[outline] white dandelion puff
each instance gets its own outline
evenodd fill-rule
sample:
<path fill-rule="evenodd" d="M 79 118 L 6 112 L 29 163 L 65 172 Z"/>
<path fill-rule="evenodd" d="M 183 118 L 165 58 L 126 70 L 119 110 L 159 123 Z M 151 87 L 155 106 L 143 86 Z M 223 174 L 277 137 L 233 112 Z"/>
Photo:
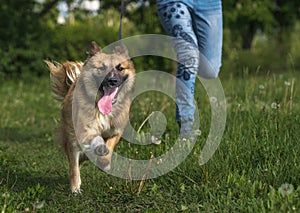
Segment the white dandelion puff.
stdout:
<path fill-rule="evenodd" d="M 210 103 L 215 104 L 217 102 L 217 98 L 213 96 L 209 98 L 210 102 Z"/>
<path fill-rule="evenodd" d="M 260 83 L 259 88 L 260 90 L 264 90 L 265 88 L 265 86 L 261 84 Z"/>
<path fill-rule="evenodd" d="M 291 86 L 291 83 L 288 81 L 284 81 L 284 84 L 287 86 Z"/>
<path fill-rule="evenodd" d="M 161 157 L 156 163 L 158 165 L 162 163 L 163 161 Z"/>
<path fill-rule="evenodd" d="M 287 196 L 292 193 L 294 189 L 293 185 L 288 183 L 285 183 L 281 185 L 279 189 L 279 191 L 283 196 Z"/>
<path fill-rule="evenodd" d="M 151 139 L 151 141 L 152 143 L 157 145 L 161 144 L 161 140 L 160 140 L 154 136 L 152 134 Z"/>
<path fill-rule="evenodd" d="M 11 195 L 7 192 L 6 192 L 2 194 L 2 197 L 7 198 L 11 197 L 9 196 Z"/>
<path fill-rule="evenodd" d="M 34 209 L 42 209 L 44 207 L 45 203 L 44 199 L 43 201 L 39 201 L 37 200 L 33 205 Z"/>
<path fill-rule="evenodd" d="M 279 108 L 279 104 L 278 104 L 275 102 L 274 101 L 271 105 L 271 108 L 274 109 L 278 109 Z"/>
<path fill-rule="evenodd" d="M 193 133 L 194 136 L 200 136 L 202 133 L 200 129 L 196 129 L 198 130 L 194 130 Z"/>

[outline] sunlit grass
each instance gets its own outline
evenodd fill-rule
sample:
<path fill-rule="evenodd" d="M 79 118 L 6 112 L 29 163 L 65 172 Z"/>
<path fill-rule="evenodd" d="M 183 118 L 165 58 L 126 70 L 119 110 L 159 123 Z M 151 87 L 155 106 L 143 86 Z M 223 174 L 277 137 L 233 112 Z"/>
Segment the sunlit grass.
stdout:
<path fill-rule="evenodd" d="M 202 134 L 192 152 L 179 167 L 165 175 L 155 179 L 143 181 L 124 180 L 101 172 L 90 162 L 84 163 L 81 170 L 83 195 L 75 197 L 71 195 L 68 182 L 67 159 L 53 139 L 52 135 L 60 117 L 60 104 L 53 100 L 50 93 L 49 82 L 46 78 L 15 82 L 5 82 L 0 88 L 0 208 L 2 212 L 148 212 L 174 212 L 178 211 L 199 212 L 299 212 L 300 182 L 300 147 L 298 143 L 300 135 L 300 109 L 299 72 L 279 75 L 261 76 L 245 76 L 241 78 L 229 78 L 222 81 L 227 101 L 227 116 L 226 129 L 217 151 L 207 164 L 199 166 L 199 156 L 210 127 L 210 101 L 199 81 L 196 88 L 196 101 L 199 108 Z M 131 109 L 131 126 L 145 134 L 151 129 L 146 117 L 153 111 L 162 111 L 167 121 L 166 131 L 161 138 L 161 144 L 157 145 L 153 144 L 145 146 L 132 144 L 123 139 L 115 149 L 118 153 L 133 159 L 149 159 L 152 153 L 156 158 L 171 149 L 178 135 L 178 128 L 175 119 L 175 103 L 169 98 L 156 92 L 149 92 L 136 98 Z"/>

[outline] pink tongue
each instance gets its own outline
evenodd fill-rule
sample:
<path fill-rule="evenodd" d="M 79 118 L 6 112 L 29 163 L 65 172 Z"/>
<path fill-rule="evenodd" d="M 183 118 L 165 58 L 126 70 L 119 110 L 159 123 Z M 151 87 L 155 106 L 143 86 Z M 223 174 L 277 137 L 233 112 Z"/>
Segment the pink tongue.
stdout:
<path fill-rule="evenodd" d="M 98 107 L 100 112 L 105 115 L 112 111 L 112 102 L 118 90 L 118 87 L 114 87 L 116 88 L 104 88 L 104 94 L 102 98 L 98 101 Z"/>

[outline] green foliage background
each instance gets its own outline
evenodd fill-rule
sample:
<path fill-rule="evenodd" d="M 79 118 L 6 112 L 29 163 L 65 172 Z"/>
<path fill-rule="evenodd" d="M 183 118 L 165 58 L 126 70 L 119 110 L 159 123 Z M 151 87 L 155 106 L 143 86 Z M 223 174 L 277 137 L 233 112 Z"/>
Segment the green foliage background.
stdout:
<path fill-rule="evenodd" d="M 39 76 L 48 74 L 42 60 L 47 59 L 58 61 L 71 60 L 85 60 L 85 53 L 91 40 L 96 40 L 102 47 L 118 40 L 119 14 L 120 1 L 110 1 L 106 0 L 100 1 L 100 10 L 92 15 L 91 13 L 78 8 L 71 11 L 75 18 L 75 22 L 71 24 L 67 21 L 64 25 L 57 24 L 58 9 L 56 5 L 63 0 L 48 0 L 42 1 L 30 0 L 26 1 L 8 0 L 2 0 L 0 8 L 0 76 L 2 80 L 21 76 L 27 78 L 31 76 Z M 252 0 L 242 1 L 232 0 L 223 2 L 224 20 L 224 39 L 222 76 L 241 75 L 246 71 L 250 73 L 266 73 L 281 72 L 285 70 L 300 70 L 300 28 L 299 23 L 300 3 L 296 0 L 287 2 L 271 0 L 258 1 Z M 123 22 L 123 38 L 135 35 L 156 33 L 164 34 L 156 14 L 155 1 L 125 1 L 127 8 Z M 136 65 L 142 67 L 158 64 L 160 68 L 171 72 L 175 70 L 176 66 L 168 61 L 157 58 L 147 58 L 134 61 Z M 70 4 L 73 0 L 63 1 Z"/>
<path fill-rule="evenodd" d="M 120 179 L 99 171 L 92 163 L 87 162 L 81 167 L 84 194 L 80 196 L 72 196 L 69 189 L 68 178 L 68 166 L 66 158 L 52 138 L 55 127 L 58 122 L 61 105 L 51 97 L 48 73 L 43 60 L 47 59 L 61 62 L 67 60 L 85 60 L 90 41 L 94 40 L 104 47 L 118 40 L 119 14 L 120 0 L 101 0 L 101 9 L 94 14 L 78 9 L 68 11 L 74 15 L 76 21 L 71 23 L 67 20 L 64 25 L 57 24 L 57 4 L 64 1 L 70 6 L 73 0 L 1 0 L 0 7 L 0 194 L 0 208 L 3 212 L 299 212 L 300 206 L 299 146 L 300 106 L 299 82 L 300 76 L 300 0 L 243 0 L 223 0 L 224 27 L 223 64 L 221 74 L 227 105 L 227 115 L 226 128 L 220 146 L 210 161 L 201 167 L 198 163 L 201 150 L 209 131 L 211 110 L 210 102 L 205 90 L 198 81 L 195 98 L 201 111 L 201 134 L 192 152 L 180 166 L 164 176 L 144 182 Z M 130 123 L 136 128 L 140 126 L 150 112 L 160 110 L 169 118 L 166 132 L 159 146 L 136 146 L 123 140 L 115 147 L 117 152 L 134 159 L 148 159 L 151 153 L 157 156 L 167 150 L 171 149 L 178 132 L 178 127 L 174 117 L 175 103 L 160 94 L 152 92 L 134 100 L 132 107 Z M 130 8 L 126 11 L 123 23 L 123 37 L 153 33 L 164 34 L 157 17 L 154 1 L 128 0 L 125 4 Z M 156 69 L 175 72 L 176 66 L 175 62 L 157 57 L 148 56 L 133 59 L 138 71 Z M 149 127 L 146 123 L 141 131 L 148 132 Z M 285 187 L 294 188 L 288 192 Z"/>

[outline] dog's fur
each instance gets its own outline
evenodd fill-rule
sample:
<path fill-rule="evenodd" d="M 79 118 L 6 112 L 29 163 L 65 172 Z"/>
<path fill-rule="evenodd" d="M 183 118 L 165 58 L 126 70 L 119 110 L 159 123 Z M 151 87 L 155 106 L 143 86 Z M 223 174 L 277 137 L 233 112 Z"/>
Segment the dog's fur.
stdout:
<path fill-rule="evenodd" d="M 70 181 L 71 189 L 73 193 L 80 193 L 81 178 L 79 164 L 88 158 L 95 161 L 96 165 L 105 170 L 109 170 L 112 154 L 115 146 L 118 142 L 124 129 L 129 117 L 130 105 L 130 95 L 134 86 L 135 80 L 135 72 L 133 64 L 129 59 L 127 49 L 123 47 L 116 47 L 113 54 L 106 54 L 101 52 L 101 48 L 94 42 L 92 42 L 89 51 L 89 55 L 84 64 L 79 62 L 53 63 L 49 61 L 45 61 L 49 68 L 51 79 L 51 87 L 56 99 L 62 102 L 61 123 L 59 130 L 59 138 L 67 155 L 69 163 Z M 108 88 L 113 89 L 118 86 L 117 93 L 114 97 L 111 110 L 104 113 L 97 106 L 98 101 L 105 96 L 104 90 Z"/>

